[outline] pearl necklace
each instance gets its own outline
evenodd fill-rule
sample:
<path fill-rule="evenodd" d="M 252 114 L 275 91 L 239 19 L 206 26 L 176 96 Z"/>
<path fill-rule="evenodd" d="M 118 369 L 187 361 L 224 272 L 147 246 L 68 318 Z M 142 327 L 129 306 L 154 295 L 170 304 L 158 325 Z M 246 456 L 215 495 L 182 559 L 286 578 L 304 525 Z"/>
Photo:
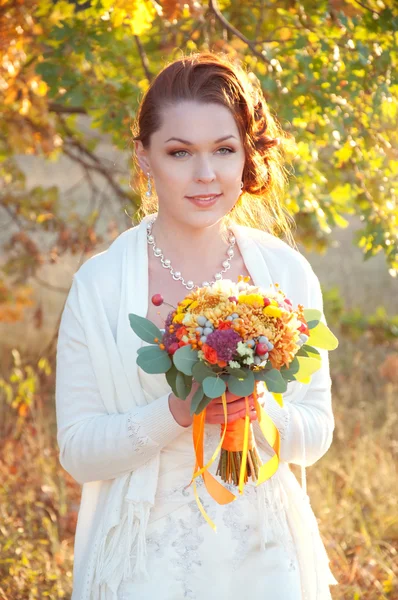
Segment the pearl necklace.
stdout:
<path fill-rule="evenodd" d="M 230 269 L 230 262 L 234 255 L 234 251 L 233 248 L 235 244 L 235 237 L 231 231 L 229 233 L 229 246 L 227 250 L 227 259 L 222 264 L 223 269 L 214 275 L 214 280 L 210 281 L 204 281 L 201 286 L 197 285 L 196 286 L 192 280 L 185 281 L 181 274 L 179 271 L 175 271 L 171 264 L 170 259 L 166 259 L 161 249 L 156 246 L 156 241 L 152 232 L 152 226 L 156 219 L 152 219 L 147 226 L 147 242 L 152 248 L 155 257 L 160 258 L 162 266 L 170 271 L 171 275 L 175 281 L 179 281 L 189 290 L 196 288 L 209 286 L 222 279 L 224 273 Z"/>

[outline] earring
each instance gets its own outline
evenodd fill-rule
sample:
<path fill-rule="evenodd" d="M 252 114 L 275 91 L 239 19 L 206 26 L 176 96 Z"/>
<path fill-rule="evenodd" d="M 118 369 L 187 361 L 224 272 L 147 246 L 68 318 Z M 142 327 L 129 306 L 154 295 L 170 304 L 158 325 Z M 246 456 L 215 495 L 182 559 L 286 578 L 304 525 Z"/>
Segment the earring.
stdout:
<path fill-rule="evenodd" d="M 147 187 L 146 196 L 149 197 L 151 196 L 152 192 L 152 187 L 150 177 L 150 172 L 147 172 L 147 176 L 148 178 L 147 183 Z"/>
<path fill-rule="evenodd" d="M 243 181 L 242 180 L 240 185 L 241 191 L 243 189 L 244 185 Z"/>

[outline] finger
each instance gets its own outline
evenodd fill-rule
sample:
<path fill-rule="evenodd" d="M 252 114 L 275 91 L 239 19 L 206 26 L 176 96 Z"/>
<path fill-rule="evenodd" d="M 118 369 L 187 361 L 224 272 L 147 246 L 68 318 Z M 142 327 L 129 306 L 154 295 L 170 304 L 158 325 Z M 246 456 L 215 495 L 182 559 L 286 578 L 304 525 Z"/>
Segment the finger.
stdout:
<path fill-rule="evenodd" d="M 246 402 L 243 398 L 242 400 L 237 400 L 227 406 L 227 414 L 234 414 L 240 411 L 246 412 Z M 210 408 L 210 412 L 215 415 L 220 415 L 225 414 L 222 405 L 215 404 Z M 249 403 L 249 410 L 254 409 L 254 403 Z M 209 403 L 208 408 L 209 411 L 210 404 Z"/>
<path fill-rule="evenodd" d="M 243 401 L 246 397 L 244 396 L 238 396 L 228 391 L 226 393 L 226 400 L 227 404 L 243 399 Z M 215 404 L 222 404 L 222 397 L 218 397 L 214 399 Z M 254 400 L 253 394 L 251 394 L 247 396 L 249 400 L 249 402 Z"/>

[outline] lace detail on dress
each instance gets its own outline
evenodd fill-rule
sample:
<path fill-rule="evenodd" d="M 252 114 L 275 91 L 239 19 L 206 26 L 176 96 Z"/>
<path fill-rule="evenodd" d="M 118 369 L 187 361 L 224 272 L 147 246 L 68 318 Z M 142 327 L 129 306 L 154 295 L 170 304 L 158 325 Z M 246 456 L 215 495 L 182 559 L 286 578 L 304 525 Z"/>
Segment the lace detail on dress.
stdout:
<path fill-rule="evenodd" d="M 290 411 L 286 410 L 281 414 L 280 423 L 278 423 L 278 428 L 280 435 L 281 439 L 285 439 L 286 435 L 286 432 L 288 428 L 290 419 Z"/>
<path fill-rule="evenodd" d="M 135 412 L 131 412 L 128 417 L 128 435 L 132 442 L 133 452 L 142 455 L 148 447 L 156 447 L 158 446 L 146 433 L 139 415 Z"/>
<path fill-rule="evenodd" d="M 196 595 L 190 584 L 192 573 L 195 568 L 203 566 L 198 550 L 204 540 L 203 536 L 199 532 L 199 528 L 202 523 L 202 517 L 197 508 L 196 501 L 189 502 L 191 517 L 189 521 L 185 519 L 178 519 L 178 534 L 172 544 L 172 546 L 175 550 L 178 557 L 171 562 L 178 568 L 179 577 L 176 578 L 181 582 L 183 588 L 184 598 L 188 598 L 192 600 L 196 600 Z"/>

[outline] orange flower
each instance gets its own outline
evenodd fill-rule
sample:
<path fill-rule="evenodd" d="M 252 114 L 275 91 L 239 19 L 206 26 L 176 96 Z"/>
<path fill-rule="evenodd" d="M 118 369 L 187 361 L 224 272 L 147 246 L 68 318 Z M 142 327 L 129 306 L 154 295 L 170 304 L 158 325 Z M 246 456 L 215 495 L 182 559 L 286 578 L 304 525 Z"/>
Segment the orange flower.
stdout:
<path fill-rule="evenodd" d="M 182 337 L 187 334 L 187 331 L 186 327 L 182 326 L 175 332 L 177 339 L 181 341 Z"/>
<path fill-rule="evenodd" d="M 216 350 L 211 347 L 207 344 L 203 344 L 202 349 L 205 359 L 211 364 L 217 364 L 218 360 L 217 354 Z"/>

